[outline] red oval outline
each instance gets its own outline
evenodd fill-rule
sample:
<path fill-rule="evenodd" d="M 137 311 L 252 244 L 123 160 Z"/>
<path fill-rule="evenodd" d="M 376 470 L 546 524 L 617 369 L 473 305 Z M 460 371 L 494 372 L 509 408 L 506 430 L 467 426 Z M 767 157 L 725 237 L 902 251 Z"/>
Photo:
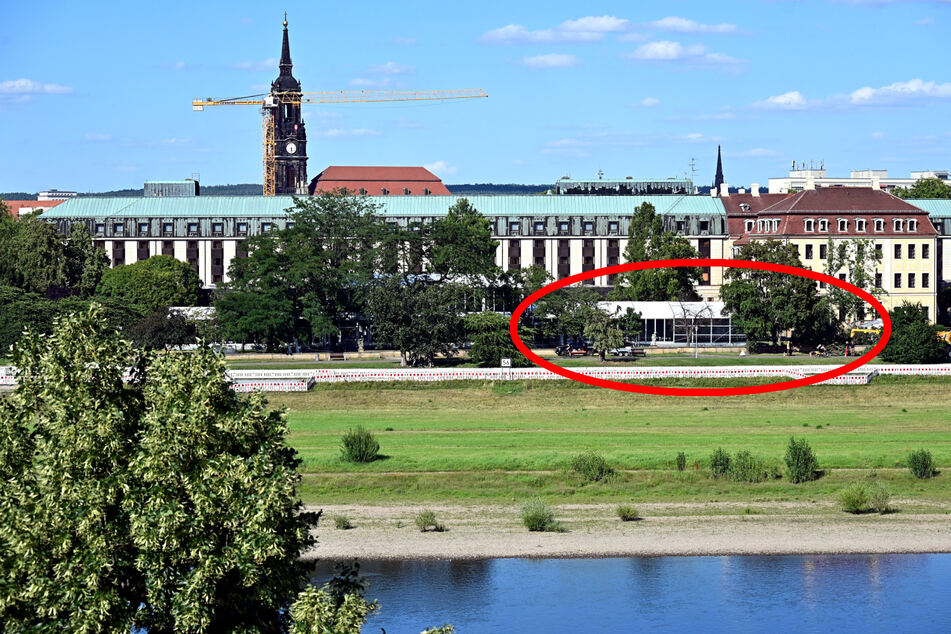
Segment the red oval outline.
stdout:
<path fill-rule="evenodd" d="M 627 263 L 600 268 L 567 277 L 545 286 L 530 295 L 521 302 L 513 313 L 510 320 L 510 336 L 517 349 L 534 363 L 566 378 L 594 386 L 622 391 L 656 395 L 681 396 L 721 396 L 758 394 L 788 390 L 811 385 L 843 375 L 868 363 L 884 348 L 891 335 L 891 322 L 887 311 L 881 303 L 866 291 L 829 275 L 801 268 L 765 262 L 724 259 L 669 259 Z M 521 340 L 518 333 L 518 323 L 525 310 L 539 299 L 554 291 L 574 283 L 600 276 L 633 271 L 668 267 L 711 267 L 742 268 L 784 273 L 812 279 L 832 285 L 856 295 L 874 308 L 883 319 L 882 336 L 872 349 L 853 361 L 832 370 L 809 377 L 765 385 L 725 388 L 675 388 L 626 383 L 582 375 L 547 361 L 531 351 Z"/>

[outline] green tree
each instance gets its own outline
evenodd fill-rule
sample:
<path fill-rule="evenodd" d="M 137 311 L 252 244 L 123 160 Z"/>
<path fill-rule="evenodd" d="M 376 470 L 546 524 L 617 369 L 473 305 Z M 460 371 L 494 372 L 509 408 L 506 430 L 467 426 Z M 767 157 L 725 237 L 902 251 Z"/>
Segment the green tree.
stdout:
<path fill-rule="evenodd" d="M 136 346 L 149 350 L 164 350 L 168 347 L 178 346 L 196 343 L 197 333 L 195 325 L 186 320 L 184 316 L 178 313 L 170 314 L 166 306 L 148 314 L 130 329 L 128 335 Z"/>
<path fill-rule="evenodd" d="M 607 297 L 619 301 L 696 301 L 700 299 L 695 288 L 702 280 L 701 269 L 692 267 L 667 268 L 628 272 L 621 274 L 615 287 Z M 699 258 L 698 254 L 686 239 L 672 232 L 663 230 L 663 218 L 657 214 L 654 206 L 645 202 L 635 209 L 629 228 L 629 237 L 624 257 L 627 262 L 638 262 L 669 259 L 682 259 Z"/>
<path fill-rule="evenodd" d="M 223 361 L 205 348 L 189 355 L 141 356 L 104 325 L 102 308 L 92 307 L 88 312 L 59 319 L 51 336 L 27 335 L 15 350 L 14 363 L 21 369 L 21 381 L 11 397 L 0 400 L 0 523 L 0 619 L 9 631 L 129 632 L 134 626 L 150 632 L 195 631 L 283 632 L 289 625 L 288 609 L 307 575 L 298 557 L 311 543 L 312 514 L 300 513 L 298 459 L 285 441 L 286 425 L 283 412 L 270 410 L 261 394 L 241 400 L 229 386 Z M 123 371 L 132 366 L 134 379 L 124 384 Z"/>
<path fill-rule="evenodd" d="M 70 229 L 66 244 L 67 275 L 68 283 L 73 294 L 83 298 L 89 298 L 93 296 L 104 273 L 109 267 L 109 259 L 104 250 L 95 244 L 87 226 L 82 223 L 74 223 Z"/>
<path fill-rule="evenodd" d="M 736 268 L 728 268 L 724 274 L 725 280 L 720 292 L 725 305 L 725 311 L 732 316 L 733 322 L 746 334 L 750 347 L 760 340 L 777 344 L 783 331 L 792 331 L 793 340 L 812 341 L 828 330 L 831 319 L 828 304 L 820 299 L 815 282 L 806 278 L 776 272 Z M 752 242 L 741 247 L 737 259 L 781 264 L 802 268 L 796 246 L 771 240 Z"/>
<path fill-rule="evenodd" d="M 895 187 L 891 193 L 896 196 L 903 199 L 947 199 L 951 198 L 951 187 L 941 180 L 937 178 L 922 178 L 915 182 L 915 184 L 910 188 Z"/>
<path fill-rule="evenodd" d="M 929 322 L 927 309 L 919 304 L 911 304 L 907 301 L 889 311 L 892 328 L 891 336 L 881 354 L 883 360 L 890 363 L 917 364 L 937 363 L 946 360 L 947 345 L 936 337 L 936 328 Z"/>
<path fill-rule="evenodd" d="M 884 290 L 875 286 L 876 273 L 882 259 L 882 253 L 876 249 L 874 241 L 869 239 L 835 240 L 829 238 L 827 247 L 828 251 L 825 273 L 834 277 L 845 272 L 847 281 L 878 298 L 885 294 Z M 840 320 L 851 323 L 863 319 L 867 305 L 865 301 L 848 291 L 830 285 L 828 292 L 829 301 L 837 308 Z"/>
<path fill-rule="evenodd" d="M 458 306 L 461 302 L 462 288 L 455 284 L 433 282 L 422 276 L 412 277 L 393 276 L 381 280 L 369 294 L 368 307 L 376 338 L 393 345 L 400 350 L 402 366 L 411 365 L 433 366 L 438 355 L 453 356 L 461 339 L 462 327 Z"/>
<path fill-rule="evenodd" d="M 15 220 L 8 214 L 1 214 L 0 219 L 0 262 L 0 285 L 11 286 L 42 295 L 61 296 L 68 292 L 69 279 L 65 237 L 59 234 L 54 226 L 38 218 L 36 214 L 30 214 Z"/>
<path fill-rule="evenodd" d="M 246 291 L 227 291 L 218 295 L 214 302 L 221 341 L 264 344 L 272 351 L 282 343 L 293 340 L 298 332 L 298 325 L 295 320 L 295 310 L 293 300 L 268 287 Z"/>
<path fill-rule="evenodd" d="M 584 327 L 584 336 L 590 341 L 593 348 L 599 355 L 603 363 L 607 350 L 621 346 L 624 342 L 624 335 L 622 330 L 610 316 L 601 309 L 596 308 L 590 312 L 587 322 Z"/>
<path fill-rule="evenodd" d="M 157 255 L 133 264 L 117 266 L 104 272 L 97 288 L 97 295 L 104 298 L 112 298 L 126 303 L 140 306 L 143 310 L 150 312 L 169 306 L 196 306 L 199 302 L 202 281 L 190 265 L 171 256 Z"/>
<path fill-rule="evenodd" d="M 532 364 L 515 346 L 511 338 L 509 330 L 509 319 L 497 313 L 488 311 L 466 315 L 464 325 L 468 341 L 472 341 L 472 346 L 468 353 L 469 359 L 482 367 L 499 367 L 502 358 L 511 358 L 513 367 L 528 367 Z M 530 342 L 532 337 L 532 330 L 526 327 L 519 327 L 519 334 L 524 342 Z"/>
<path fill-rule="evenodd" d="M 429 225 L 428 238 L 428 258 L 432 272 L 452 278 L 462 275 L 486 277 L 491 276 L 496 268 L 494 261 L 498 242 L 493 240 L 490 222 L 465 198 L 461 198 L 449 208 L 446 216 L 439 218 Z"/>
<path fill-rule="evenodd" d="M 533 305 L 533 311 L 542 334 L 547 338 L 561 338 L 565 340 L 572 337 L 578 337 L 582 335 L 593 311 L 597 309 L 597 304 L 601 297 L 592 288 L 583 287 L 566 287 L 545 295 Z"/>

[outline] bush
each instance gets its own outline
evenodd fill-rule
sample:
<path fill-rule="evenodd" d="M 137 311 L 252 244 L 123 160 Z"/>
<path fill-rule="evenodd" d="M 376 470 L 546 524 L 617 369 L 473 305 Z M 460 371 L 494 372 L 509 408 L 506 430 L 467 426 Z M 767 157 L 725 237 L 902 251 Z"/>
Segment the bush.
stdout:
<path fill-rule="evenodd" d="M 603 456 L 594 452 L 587 452 L 573 457 L 569 465 L 569 469 L 578 474 L 587 482 L 596 482 L 604 480 L 614 475 L 614 469 L 609 466 Z"/>
<path fill-rule="evenodd" d="M 787 469 L 787 476 L 791 483 L 800 483 L 817 479 L 818 462 L 811 448 L 805 439 L 797 440 L 791 436 L 785 455 L 785 462 Z"/>
<path fill-rule="evenodd" d="M 565 528 L 559 523 L 554 520 L 554 515 L 551 509 L 541 500 L 533 500 L 523 506 L 521 516 L 523 523 L 529 531 L 538 532 L 564 532 Z"/>
<path fill-rule="evenodd" d="M 434 511 L 426 509 L 416 514 L 415 519 L 415 523 L 417 527 L 421 532 L 425 532 L 430 529 L 436 532 L 442 532 L 445 530 L 445 526 L 437 521 Z"/>
<path fill-rule="evenodd" d="M 843 511 L 854 514 L 867 512 L 869 501 L 868 491 L 863 483 L 852 483 L 840 492 L 839 497 L 839 501 Z"/>
<path fill-rule="evenodd" d="M 684 471 L 686 467 L 686 457 L 684 452 L 678 452 L 676 460 L 676 467 L 678 471 Z"/>
<path fill-rule="evenodd" d="M 938 363 L 946 360 L 946 344 L 937 338 L 935 329 L 928 317 L 928 310 L 919 304 L 904 303 L 900 306 L 896 307 L 889 312 L 892 325 L 892 335 L 881 354 L 882 359 L 889 363 L 915 364 L 926 363 Z"/>
<path fill-rule="evenodd" d="M 347 530 L 353 528 L 353 525 L 350 520 L 346 515 L 340 514 L 333 516 L 333 519 L 336 529 L 341 530 Z"/>
<path fill-rule="evenodd" d="M 348 462 L 355 463 L 367 463 L 371 462 L 377 458 L 379 453 L 379 444 L 371 433 L 361 426 L 359 426 L 355 429 L 350 429 L 342 438 L 342 444 L 341 451 L 343 459 Z"/>
<path fill-rule="evenodd" d="M 868 504 L 870 509 L 884 515 L 890 510 L 889 503 L 891 494 L 880 482 L 873 482 L 867 486 Z"/>
<path fill-rule="evenodd" d="M 713 477 L 718 478 L 726 475 L 729 473 L 731 460 L 729 454 L 721 448 L 717 448 L 710 457 L 710 466 Z"/>
<path fill-rule="evenodd" d="M 936 472 L 933 459 L 930 451 L 922 449 L 908 453 L 907 463 L 910 470 L 915 477 L 921 479 L 925 479 L 933 477 Z"/>
<path fill-rule="evenodd" d="M 765 481 L 769 475 L 762 459 L 755 457 L 748 451 L 740 451 L 735 456 L 730 463 L 729 472 L 730 478 L 736 481 L 755 483 Z"/>
<path fill-rule="evenodd" d="M 634 521 L 640 519 L 639 513 L 633 506 L 627 505 L 619 505 L 616 509 L 616 513 L 621 520 L 625 522 Z"/>

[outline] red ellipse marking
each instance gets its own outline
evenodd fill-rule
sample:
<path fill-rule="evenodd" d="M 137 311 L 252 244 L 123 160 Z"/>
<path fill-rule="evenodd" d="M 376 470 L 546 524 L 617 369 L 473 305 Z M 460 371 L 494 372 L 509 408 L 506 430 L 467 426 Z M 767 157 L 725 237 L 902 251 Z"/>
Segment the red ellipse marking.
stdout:
<path fill-rule="evenodd" d="M 670 259 L 628 263 L 600 268 L 570 276 L 543 287 L 523 300 L 512 314 L 510 321 L 510 336 L 517 349 L 535 364 L 566 378 L 594 386 L 622 391 L 656 395 L 683 396 L 723 396 L 759 394 L 793 389 L 815 384 L 843 375 L 868 363 L 884 348 L 891 334 L 891 323 L 886 308 L 869 293 L 851 284 L 828 275 L 792 266 L 763 262 L 723 259 Z M 847 291 L 857 296 L 873 307 L 883 319 L 882 334 L 877 344 L 865 354 L 851 362 L 815 376 L 781 382 L 755 386 L 724 388 L 674 388 L 633 384 L 585 376 L 547 361 L 531 351 L 521 340 L 518 333 L 518 322 L 525 310 L 547 294 L 574 283 L 600 276 L 640 270 L 679 267 L 713 267 L 740 268 L 785 273 L 824 282 Z"/>

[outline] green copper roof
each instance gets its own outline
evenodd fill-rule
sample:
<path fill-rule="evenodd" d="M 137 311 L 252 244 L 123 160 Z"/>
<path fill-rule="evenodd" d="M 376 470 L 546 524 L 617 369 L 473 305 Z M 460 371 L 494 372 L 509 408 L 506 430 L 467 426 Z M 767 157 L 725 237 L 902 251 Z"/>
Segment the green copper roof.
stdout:
<path fill-rule="evenodd" d="M 274 217 L 283 215 L 286 209 L 294 206 L 293 196 L 264 197 L 260 196 L 200 197 L 105 198 L 85 197 L 71 199 L 43 213 L 44 218 L 197 217 Z M 508 216 L 631 215 L 635 207 L 645 202 L 653 204 L 659 214 L 722 216 L 725 212 L 720 200 L 709 196 L 688 196 L 666 195 L 644 196 L 502 195 L 498 196 L 466 196 L 473 206 L 486 216 Z M 371 202 L 380 206 L 380 215 L 397 217 L 408 216 L 433 217 L 443 215 L 459 197 L 453 196 L 370 196 Z"/>
<path fill-rule="evenodd" d="M 951 217 L 951 199 L 909 199 L 905 201 L 927 212 L 930 217 L 947 218 Z"/>

